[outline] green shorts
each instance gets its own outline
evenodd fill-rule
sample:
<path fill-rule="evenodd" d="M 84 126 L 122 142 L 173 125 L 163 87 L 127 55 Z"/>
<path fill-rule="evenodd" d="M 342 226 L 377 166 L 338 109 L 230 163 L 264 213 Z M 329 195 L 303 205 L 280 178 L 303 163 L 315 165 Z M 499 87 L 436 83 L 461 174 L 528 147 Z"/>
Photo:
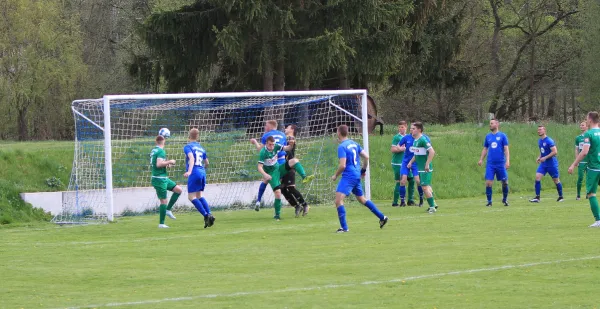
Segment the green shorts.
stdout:
<path fill-rule="evenodd" d="M 432 184 L 432 172 L 419 172 L 420 187 L 421 186 L 431 186 Z"/>
<path fill-rule="evenodd" d="M 586 184 L 586 193 L 589 194 L 596 194 L 597 192 L 598 185 L 600 181 L 600 171 L 597 171 L 588 169 L 587 171 Z"/>
<path fill-rule="evenodd" d="M 279 174 L 280 178 L 283 178 L 289 171 L 290 170 L 286 167 L 287 163 L 286 161 L 286 164 L 280 165 L 279 166 Z"/>
<path fill-rule="evenodd" d="M 393 170 L 394 174 L 394 178 L 396 181 L 400 181 L 401 179 L 401 165 L 392 165 Z"/>
<path fill-rule="evenodd" d="M 282 176 L 281 177 L 281 173 L 282 167 L 284 171 L 286 166 L 282 165 L 278 165 L 278 166 L 266 168 L 263 168 L 265 172 L 271 176 L 271 180 L 269 182 L 270 185 L 273 190 L 279 189 L 280 184 L 281 184 L 280 180 Z"/>
<path fill-rule="evenodd" d="M 155 188 L 157 196 L 160 199 L 166 199 L 167 197 L 167 191 L 172 191 L 173 189 L 177 184 L 173 181 L 168 178 L 152 178 L 152 186 Z"/>

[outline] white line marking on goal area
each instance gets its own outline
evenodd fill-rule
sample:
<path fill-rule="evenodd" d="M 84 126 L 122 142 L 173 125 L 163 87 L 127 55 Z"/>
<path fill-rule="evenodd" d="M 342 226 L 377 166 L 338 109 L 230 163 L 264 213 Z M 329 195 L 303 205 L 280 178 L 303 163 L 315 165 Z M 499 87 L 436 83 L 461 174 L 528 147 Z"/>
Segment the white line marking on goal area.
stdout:
<path fill-rule="evenodd" d="M 275 290 L 252 291 L 218 294 L 209 294 L 171 298 L 135 301 L 131 302 L 111 303 L 78 306 L 74 307 L 67 307 L 67 309 L 82 309 L 89 308 L 112 307 L 129 306 L 155 304 L 169 302 L 174 302 L 187 301 L 199 299 L 216 298 L 224 298 L 244 296 L 306 291 L 343 288 L 351 287 L 397 283 L 416 280 L 458 275 L 505 270 L 519 268 L 526 268 L 544 265 L 557 264 L 571 262 L 593 260 L 600 259 L 600 256 L 575 258 L 551 261 L 499 266 L 494 267 L 463 270 L 426 275 L 412 276 L 387 280 L 375 281 L 366 281 L 357 283 L 337 284 L 333 284 L 318 286 L 290 288 Z"/>

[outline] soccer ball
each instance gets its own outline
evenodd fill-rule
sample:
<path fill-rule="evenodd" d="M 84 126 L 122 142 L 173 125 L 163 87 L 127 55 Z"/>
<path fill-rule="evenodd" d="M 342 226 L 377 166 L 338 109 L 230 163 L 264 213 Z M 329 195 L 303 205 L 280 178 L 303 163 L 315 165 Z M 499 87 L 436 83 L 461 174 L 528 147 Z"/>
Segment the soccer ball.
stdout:
<path fill-rule="evenodd" d="M 158 133 L 159 135 L 164 137 L 165 138 L 169 138 L 170 136 L 170 130 L 166 128 L 161 128 Z"/>

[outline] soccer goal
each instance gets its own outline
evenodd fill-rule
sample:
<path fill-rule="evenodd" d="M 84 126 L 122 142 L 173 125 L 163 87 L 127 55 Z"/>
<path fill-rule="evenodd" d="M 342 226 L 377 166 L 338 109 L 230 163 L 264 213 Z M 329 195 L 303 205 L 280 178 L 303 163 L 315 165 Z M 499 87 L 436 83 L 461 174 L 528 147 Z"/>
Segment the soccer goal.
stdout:
<path fill-rule="evenodd" d="M 130 215 L 156 211 L 158 203 L 151 185 L 150 168 L 150 152 L 160 128 L 168 128 L 171 132 L 165 147 L 168 158 L 177 160 L 176 166 L 169 169 L 169 177 L 183 187 L 184 191 L 175 209 L 192 208 L 187 198 L 183 147 L 187 142 L 188 132 L 192 127 L 200 130 L 199 141 L 207 151 L 210 163 L 207 169 L 207 185 L 205 195 L 212 207 L 237 208 L 247 207 L 255 203 L 261 176 L 257 170 L 258 150 L 248 141 L 252 138 L 261 138 L 266 120 L 276 120 L 282 132 L 285 125 L 294 124 L 298 127 L 296 157 L 302 161 L 307 173 L 317 176 L 309 184 L 303 185 L 298 175 L 297 186 L 311 205 L 333 201 L 336 184 L 329 179 L 337 168 L 337 152 L 336 127 L 342 124 L 349 125 L 351 137 L 368 149 L 368 119 L 366 90 L 341 90 L 337 91 L 305 91 L 271 92 L 169 94 L 129 95 L 108 95 L 100 99 L 78 100 L 72 103 L 75 126 L 75 152 L 69 190 L 63 194 L 63 210 L 53 220 L 58 223 L 79 223 L 91 220 L 113 220 L 115 216 Z M 368 170 L 365 179 L 365 194 L 370 198 L 370 178 Z M 273 199 L 273 193 L 269 188 L 263 201 Z"/>

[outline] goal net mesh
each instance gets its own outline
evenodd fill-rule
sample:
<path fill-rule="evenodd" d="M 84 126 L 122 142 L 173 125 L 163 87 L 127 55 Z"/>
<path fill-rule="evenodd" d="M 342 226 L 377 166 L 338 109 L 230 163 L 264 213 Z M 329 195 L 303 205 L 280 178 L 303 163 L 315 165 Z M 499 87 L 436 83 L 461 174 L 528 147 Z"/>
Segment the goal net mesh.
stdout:
<path fill-rule="evenodd" d="M 311 206 L 333 200 L 336 184 L 329 179 L 337 167 L 337 141 L 335 135 L 337 126 L 344 124 L 349 125 L 351 138 L 362 143 L 361 106 L 362 95 L 284 96 L 273 97 L 214 97 L 171 99 L 144 99 L 110 100 L 113 203 L 114 216 L 124 216 L 155 212 L 159 204 L 151 184 L 150 153 L 154 145 L 154 139 L 161 127 L 171 130 L 171 137 L 167 139 L 165 149 L 168 159 L 175 159 L 178 163 L 168 170 L 170 178 L 183 187 L 184 191 L 175 207 L 179 211 L 193 209 L 187 198 L 187 179 L 183 177 L 185 170 L 185 156 L 183 150 L 190 128 L 197 128 L 200 132 L 199 141 L 207 151 L 210 163 L 207 169 L 207 185 L 205 195 L 212 208 L 242 208 L 252 206 L 256 200 L 261 174 L 257 171 L 258 151 L 249 141 L 253 137 L 260 141 L 266 120 L 276 120 L 282 132 L 285 125 L 294 124 L 298 127 L 296 153 L 309 175 L 314 173 L 315 179 L 304 186 L 298 174 L 296 186 Z M 76 130 L 74 162 L 68 190 L 63 195 L 63 210 L 53 221 L 61 223 L 84 222 L 90 220 L 105 220 L 107 216 L 104 129 L 104 104 L 102 99 L 74 101 L 72 105 Z M 268 205 L 273 199 L 272 190 L 268 187 L 263 200 Z"/>

